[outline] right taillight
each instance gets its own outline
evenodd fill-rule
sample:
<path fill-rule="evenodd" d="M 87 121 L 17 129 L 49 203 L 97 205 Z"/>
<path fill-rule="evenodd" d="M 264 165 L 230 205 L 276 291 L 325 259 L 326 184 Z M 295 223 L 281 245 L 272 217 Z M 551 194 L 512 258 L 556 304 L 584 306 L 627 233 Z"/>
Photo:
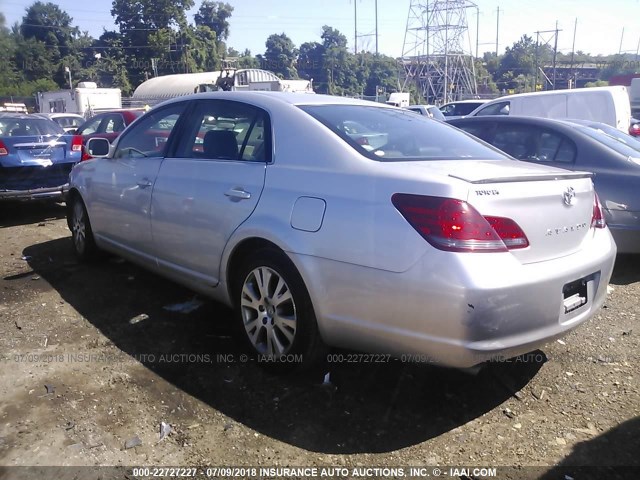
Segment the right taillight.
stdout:
<path fill-rule="evenodd" d="M 604 215 L 603 209 L 598 196 L 594 191 L 594 202 L 593 209 L 592 220 L 591 224 L 592 228 L 606 228 L 606 221 Z"/>
<path fill-rule="evenodd" d="M 397 193 L 392 196 L 392 203 L 402 215 L 422 237 L 435 247 L 442 250 L 460 252 L 504 252 L 512 248 L 521 248 L 528 247 L 529 243 L 523 231 L 513 220 L 501 217 L 484 217 L 474 208 L 466 202 L 456 199 Z"/>
<path fill-rule="evenodd" d="M 8 149 L 2 140 L 0 140 L 0 156 L 5 156 L 9 154 Z"/>

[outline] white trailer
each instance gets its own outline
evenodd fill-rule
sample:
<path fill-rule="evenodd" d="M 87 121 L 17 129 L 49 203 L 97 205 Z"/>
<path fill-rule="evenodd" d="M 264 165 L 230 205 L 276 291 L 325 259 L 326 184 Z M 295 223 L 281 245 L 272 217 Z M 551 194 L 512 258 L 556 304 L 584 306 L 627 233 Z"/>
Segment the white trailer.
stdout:
<path fill-rule="evenodd" d="M 38 105 L 40 113 L 74 113 L 79 114 L 87 118 L 92 115 L 101 111 L 105 111 L 122 108 L 122 103 L 121 90 L 117 88 L 98 88 L 94 82 L 80 82 L 77 88 L 70 90 L 63 90 L 47 92 L 38 92 L 37 97 Z"/>
<path fill-rule="evenodd" d="M 185 74 L 177 74 L 155 77 L 144 82 L 137 87 L 131 99 L 133 105 L 139 106 L 146 105 L 152 106 L 167 99 L 179 96 L 201 92 L 222 90 L 227 91 L 272 91 L 306 93 L 314 93 L 311 80 L 284 80 L 279 78 L 272 72 L 259 69 L 226 69 L 221 71 Z"/>

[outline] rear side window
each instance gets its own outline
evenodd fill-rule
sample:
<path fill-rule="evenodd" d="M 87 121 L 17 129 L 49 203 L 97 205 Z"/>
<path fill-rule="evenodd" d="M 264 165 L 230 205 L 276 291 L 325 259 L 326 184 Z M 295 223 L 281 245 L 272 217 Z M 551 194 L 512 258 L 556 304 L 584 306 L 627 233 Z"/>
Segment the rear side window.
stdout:
<path fill-rule="evenodd" d="M 576 150 L 574 143 L 563 135 L 553 131 L 539 128 L 531 125 L 510 125 L 502 124 L 497 127 L 492 143 L 496 147 L 517 159 L 543 163 L 555 162 L 568 163 L 574 163 Z"/>
<path fill-rule="evenodd" d="M 448 125 L 405 110 L 357 105 L 308 105 L 299 107 L 323 124 L 364 156 L 377 161 L 414 161 L 460 159 L 502 159 L 506 158 L 503 154 Z"/>

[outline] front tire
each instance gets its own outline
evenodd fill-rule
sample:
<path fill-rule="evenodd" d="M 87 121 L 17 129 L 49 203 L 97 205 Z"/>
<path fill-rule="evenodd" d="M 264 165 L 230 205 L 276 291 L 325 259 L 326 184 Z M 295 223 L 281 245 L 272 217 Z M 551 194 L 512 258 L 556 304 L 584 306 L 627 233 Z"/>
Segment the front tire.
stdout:
<path fill-rule="evenodd" d="M 312 304 L 307 290 L 299 273 L 285 254 L 274 249 L 268 248 L 253 252 L 244 259 L 235 278 L 233 290 L 238 332 L 251 352 L 258 357 L 260 363 L 273 370 L 286 371 L 306 369 L 317 363 L 324 351 L 324 345 L 320 337 Z"/>
<path fill-rule="evenodd" d="M 71 201 L 69 213 L 69 226 L 71 230 L 73 245 L 75 253 L 79 260 L 84 262 L 94 260 L 98 254 L 98 250 L 93 235 L 88 215 L 83 201 L 76 195 Z"/>

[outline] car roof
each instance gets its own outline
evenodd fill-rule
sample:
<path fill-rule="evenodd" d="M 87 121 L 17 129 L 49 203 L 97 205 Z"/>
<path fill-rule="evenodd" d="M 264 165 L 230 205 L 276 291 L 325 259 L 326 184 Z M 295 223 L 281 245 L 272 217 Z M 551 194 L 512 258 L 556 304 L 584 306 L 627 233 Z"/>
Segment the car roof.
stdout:
<path fill-rule="evenodd" d="M 475 103 L 480 104 L 490 102 L 488 101 L 492 101 L 488 99 L 467 99 L 469 100 L 464 100 L 449 102 L 442 105 L 442 106 L 454 104 L 466 104 Z"/>
<path fill-rule="evenodd" d="M 554 119 L 542 117 L 523 116 L 513 115 L 487 115 L 478 117 L 474 116 L 447 120 L 447 123 L 457 127 L 472 124 L 477 124 L 493 122 L 504 123 L 516 123 L 559 129 L 563 131 L 576 131 L 577 124 L 572 122 L 568 119 Z"/>
<path fill-rule="evenodd" d="M 38 112 L 31 115 L 37 116 L 43 118 L 54 118 L 69 117 L 80 118 L 84 119 L 84 117 L 83 116 L 76 113 L 66 112 L 54 112 L 50 113 L 44 112 Z"/>
<path fill-rule="evenodd" d="M 0 118 L 22 119 L 32 119 L 33 115 L 23 113 L 13 112 L 0 112 Z"/>
<path fill-rule="evenodd" d="M 181 101 L 197 99 L 202 100 L 206 99 L 219 100 L 234 100 L 260 103 L 265 106 L 289 104 L 294 105 L 357 105 L 384 108 L 399 108 L 392 106 L 367 100 L 362 100 L 345 97 L 317 94 L 261 91 L 239 91 L 219 92 L 205 92 L 192 94 L 173 98 L 159 104 L 158 106 Z"/>

